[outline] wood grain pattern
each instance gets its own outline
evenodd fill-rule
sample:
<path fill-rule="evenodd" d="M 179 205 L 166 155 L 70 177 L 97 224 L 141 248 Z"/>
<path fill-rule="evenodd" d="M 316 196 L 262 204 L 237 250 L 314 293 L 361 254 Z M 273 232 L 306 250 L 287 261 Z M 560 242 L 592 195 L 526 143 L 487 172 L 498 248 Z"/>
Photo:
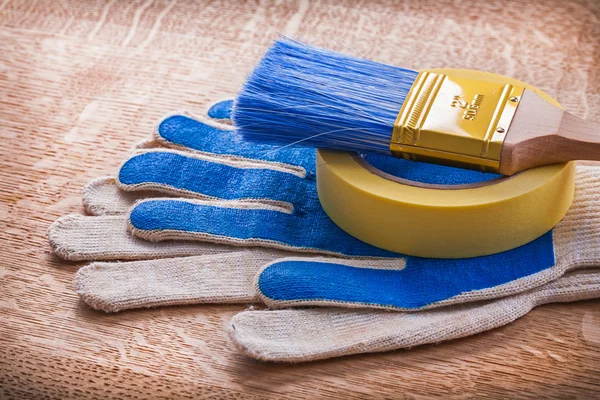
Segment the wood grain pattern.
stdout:
<path fill-rule="evenodd" d="M 505 175 L 511 175 L 535 167 L 579 160 L 600 161 L 600 124 L 582 119 L 547 102 L 533 91 L 525 90 L 507 134 L 502 147 L 499 172 Z"/>
<path fill-rule="evenodd" d="M 301 365 L 272 365 L 255 362 L 235 353 L 222 327 L 242 306 L 188 306 L 105 315 L 82 306 L 72 288 L 72 277 L 79 265 L 62 262 L 50 254 L 45 231 L 51 222 L 64 213 L 81 211 L 80 190 L 88 179 L 114 171 L 133 144 L 144 137 L 164 113 L 182 108 L 201 113 L 211 101 L 232 95 L 278 31 L 322 45 L 409 68 L 450 67 L 478 69 L 510 76 L 540 87 L 579 117 L 600 121 L 600 4 L 595 0 L 538 0 L 466 2 L 449 0 L 427 1 L 238 1 L 215 0 L 199 2 L 154 0 L 104 1 L 0 0 L 0 294 L 0 399 L 131 398 L 336 398 L 527 397 L 596 398 L 600 390 L 600 301 L 543 306 L 509 326 L 465 339 L 384 354 L 359 356 Z"/>

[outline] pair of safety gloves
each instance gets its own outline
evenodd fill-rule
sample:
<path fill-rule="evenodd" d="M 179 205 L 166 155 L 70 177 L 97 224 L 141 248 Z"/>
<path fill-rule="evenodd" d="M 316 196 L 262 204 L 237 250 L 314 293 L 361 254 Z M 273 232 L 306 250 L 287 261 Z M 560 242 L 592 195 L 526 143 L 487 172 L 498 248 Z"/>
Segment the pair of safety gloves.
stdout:
<path fill-rule="evenodd" d="M 55 253 L 66 260 L 93 261 L 76 272 L 75 287 L 82 300 L 94 309 L 112 312 L 136 308 L 183 304 L 214 303 L 264 304 L 234 315 L 228 327 L 231 340 L 241 352 L 260 360 L 298 362 L 352 354 L 387 351 L 471 335 L 509 323 L 541 304 L 600 297 L 600 167 L 577 166 L 575 199 L 567 215 L 551 232 L 517 249 L 498 254 L 467 259 L 427 259 L 392 253 L 369 245 L 345 233 L 326 216 L 317 198 L 315 149 L 287 147 L 281 148 L 242 142 L 229 122 L 231 100 L 213 104 L 205 118 L 181 112 L 162 119 L 150 139 L 138 145 L 132 156 L 123 163 L 116 177 L 104 177 L 91 181 L 84 190 L 83 203 L 89 215 L 66 215 L 49 228 L 49 239 Z M 486 174 L 373 156 L 366 160 L 376 167 L 403 178 L 429 183 L 467 183 L 490 178 Z"/>

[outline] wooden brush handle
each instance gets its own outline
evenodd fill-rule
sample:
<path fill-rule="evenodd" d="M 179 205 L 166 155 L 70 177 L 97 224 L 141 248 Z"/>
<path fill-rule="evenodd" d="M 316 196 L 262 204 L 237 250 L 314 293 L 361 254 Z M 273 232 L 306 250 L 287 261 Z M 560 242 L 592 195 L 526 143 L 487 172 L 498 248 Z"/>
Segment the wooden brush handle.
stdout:
<path fill-rule="evenodd" d="M 503 144 L 500 162 L 500 174 L 509 175 L 534 167 L 576 160 L 591 160 L 600 161 L 600 124 L 584 120 L 548 103 L 533 91 L 525 90 Z"/>

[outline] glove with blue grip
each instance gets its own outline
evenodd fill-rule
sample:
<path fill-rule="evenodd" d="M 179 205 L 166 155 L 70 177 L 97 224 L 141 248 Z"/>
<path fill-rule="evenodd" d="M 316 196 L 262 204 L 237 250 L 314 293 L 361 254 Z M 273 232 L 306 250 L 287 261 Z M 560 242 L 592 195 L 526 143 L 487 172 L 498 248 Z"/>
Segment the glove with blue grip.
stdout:
<path fill-rule="evenodd" d="M 141 306 L 208 301 L 254 301 L 258 292 L 249 284 L 261 265 L 287 254 L 270 250 L 250 249 L 236 253 L 222 243 L 279 247 L 284 249 L 358 256 L 366 260 L 289 260 L 272 263 L 257 279 L 258 291 L 270 305 L 313 304 L 415 309 L 511 294 L 542 284 L 560 275 L 569 268 L 596 263 L 597 246 L 570 246 L 569 241 L 557 242 L 562 224 L 576 237 L 596 239 L 596 233 L 573 228 L 573 224 L 561 223 L 554 232 L 555 246 L 550 234 L 521 249 L 499 255 L 467 260 L 425 260 L 392 254 L 355 241 L 330 222 L 318 205 L 314 188 L 314 155 L 308 150 L 240 149 L 232 133 L 181 115 L 168 118 L 157 129 L 157 141 L 172 147 L 188 146 L 202 152 L 194 156 L 175 151 L 152 151 L 137 155 L 124 164 L 118 179 L 122 188 L 137 190 L 146 189 L 193 197 L 202 200 L 154 199 L 143 201 L 131 212 L 156 224 L 164 219 L 169 225 L 150 230 L 133 224 L 135 234 L 155 239 L 199 238 L 216 244 L 198 244 L 175 241 L 151 245 L 126 235 L 122 216 L 103 217 L 104 231 L 93 217 L 70 217 L 57 224 L 54 231 L 55 249 L 66 257 L 84 259 L 130 259 L 205 254 L 197 257 L 115 264 L 95 264 L 82 270 L 78 280 L 80 290 L 89 303 L 103 296 L 100 308 L 116 305 L 113 310 Z M 153 192 L 120 193 L 107 179 L 94 182 L 86 192 L 87 209 L 98 214 L 123 212 L 135 199 L 157 195 Z M 275 221 L 295 229 L 304 228 L 304 238 L 257 226 Z M 597 184 L 592 166 L 584 167 L 584 188 L 596 190 Z M 431 171 L 421 174 L 408 168 L 398 171 L 413 178 L 431 179 Z M 237 230 L 238 223 L 247 221 L 250 226 L 244 231 Z M 460 176 L 447 174 L 445 178 L 464 183 Z M 102 276 L 113 282 L 102 289 Z M 479 274 L 491 273 L 492 278 L 485 281 Z M 208 180 L 199 170 L 218 178 Z M 278 190 L 270 190 L 265 181 L 277 186 Z M 147 203 L 154 203 L 151 209 L 140 207 Z M 461 287 L 459 281 L 464 279 L 470 284 Z M 482 179 L 474 173 L 466 179 Z M 211 229 L 210 222 L 217 224 L 217 231 Z M 241 185 L 245 188 L 239 193 L 235 189 Z M 326 289 L 337 288 L 333 293 Z"/>
<path fill-rule="evenodd" d="M 329 305 L 407 310 L 415 310 L 518 293 L 543 284 L 563 274 L 567 269 L 577 266 L 566 254 L 586 253 L 583 242 L 565 241 L 559 230 L 551 232 L 519 248 L 496 255 L 458 260 L 406 257 L 373 247 L 345 233 L 332 222 L 321 208 L 316 191 L 314 150 L 287 147 L 279 149 L 240 142 L 231 131 L 207 135 L 194 120 L 179 116 L 166 119 L 158 129 L 164 141 L 202 151 L 202 156 L 159 150 L 136 155 L 125 162 L 119 171 L 119 186 L 126 190 L 147 189 L 189 195 L 203 199 L 145 199 L 136 204 L 129 214 L 130 229 L 134 236 L 153 241 L 182 239 L 240 246 L 253 246 L 344 257 L 381 258 L 370 263 L 373 268 L 354 268 L 351 261 L 326 262 L 311 260 L 275 261 L 261 272 L 257 280 L 257 289 L 264 302 L 273 307 L 293 305 Z M 462 183 L 491 178 L 481 173 L 393 160 L 389 157 L 373 157 L 369 161 L 376 166 L 382 164 L 397 175 L 409 175 L 412 180 L 434 176 L 447 181 Z M 391 261 L 394 267 L 379 268 L 378 263 Z M 224 155 L 236 157 L 232 159 L 218 159 Z"/>

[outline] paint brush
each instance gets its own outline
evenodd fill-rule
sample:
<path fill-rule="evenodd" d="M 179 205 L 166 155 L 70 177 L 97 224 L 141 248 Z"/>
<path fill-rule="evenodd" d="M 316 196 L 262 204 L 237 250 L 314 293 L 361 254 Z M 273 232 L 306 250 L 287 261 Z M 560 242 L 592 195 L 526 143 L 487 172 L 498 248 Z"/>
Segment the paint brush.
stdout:
<path fill-rule="evenodd" d="M 600 125 L 577 117 L 542 99 L 536 91 L 527 89 L 522 86 L 490 79 L 486 73 L 473 73 L 469 78 L 446 69 L 444 73 L 428 71 L 414 71 L 313 47 L 293 40 L 284 39 L 275 42 L 248 78 L 234 104 L 232 120 L 244 140 L 281 145 L 300 145 L 319 148 L 392 155 L 401 158 L 511 175 L 530 168 L 576 160 L 600 160 Z"/>

